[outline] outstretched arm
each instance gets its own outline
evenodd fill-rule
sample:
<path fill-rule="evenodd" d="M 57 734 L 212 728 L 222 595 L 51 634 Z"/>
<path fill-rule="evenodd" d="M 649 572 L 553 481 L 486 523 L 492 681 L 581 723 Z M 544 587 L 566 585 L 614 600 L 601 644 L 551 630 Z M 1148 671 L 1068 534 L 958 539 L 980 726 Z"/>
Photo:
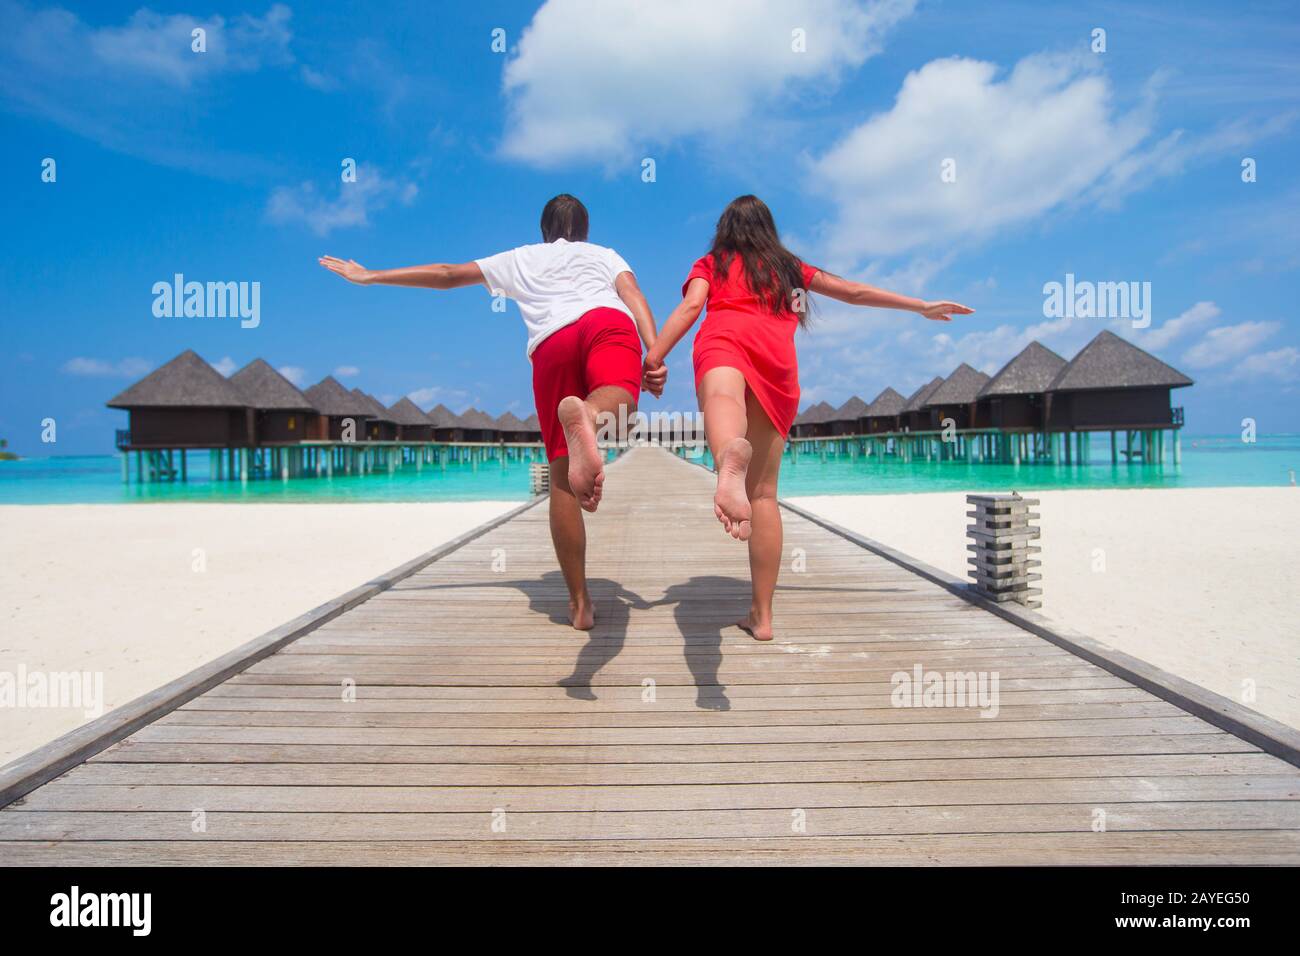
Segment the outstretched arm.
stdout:
<path fill-rule="evenodd" d="M 481 268 L 474 261 L 458 264 L 439 263 L 385 270 L 368 270 L 353 260 L 343 260 L 330 256 L 323 256 L 318 260 L 321 265 L 351 282 L 362 285 L 380 284 L 435 289 L 449 289 L 484 283 Z"/>
<path fill-rule="evenodd" d="M 709 286 L 708 280 L 698 277 L 691 280 L 688 285 L 683 299 L 666 321 L 656 341 L 647 353 L 645 361 L 647 369 L 656 369 L 662 366 L 666 357 L 697 320 L 707 301 Z"/>
<path fill-rule="evenodd" d="M 640 288 L 633 273 L 625 271 L 618 274 L 615 280 L 615 289 L 619 297 L 631 313 L 645 347 L 649 349 L 656 343 L 657 333 L 651 309 Z M 657 397 L 661 397 L 667 376 L 667 369 L 660 368 L 652 371 L 646 370 L 643 376 L 643 387 Z"/>
<path fill-rule="evenodd" d="M 929 319 L 941 321 L 950 321 L 953 314 L 972 314 L 974 309 L 949 301 L 928 301 L 895 293 L 865 284 L 847 280 L 823 270 L 818 272 L 810 284 L 810 290 L 852 305 L 886 308 L 915 312 Z"/>

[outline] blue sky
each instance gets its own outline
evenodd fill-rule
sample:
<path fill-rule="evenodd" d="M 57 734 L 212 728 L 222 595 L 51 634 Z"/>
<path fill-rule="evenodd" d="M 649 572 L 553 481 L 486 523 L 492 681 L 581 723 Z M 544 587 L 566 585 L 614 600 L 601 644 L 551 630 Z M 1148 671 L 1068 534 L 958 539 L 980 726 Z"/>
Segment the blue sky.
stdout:
<path fill-rule="evenodd" d="M 0 167 L 5 181 L 0 433 L 21 454 L 106 452 L 126 417 L 102 404 L 128 383 L 187 347 L 231 370 L 260 355 L 307 386 L 330 372 L 389 401 L 409 393 L 420 403 L 531 411 L 530 376 L 518 312 L 494 313 L 486 291 L 431 292 L 350 287 L 315 264 L 325 252 L 377 267 L 469 259 L 537 239 L 539 207 L 559 190 L 579 194 L 593 213 L 592 240 L 615 246 L 634 267 L 661 323 L 726 201 L 751 190 L 770 202 L 791 248 L 814 264 L 921 296 L 959 299 L 979 311 L 949 328 L 908 316 L 821 303 L 799 345 L 805 402 L 873 396 L 887 384 L 905 392 L 965 360 L 991 372 L 1035 336 L 1068 357 L 1101 328 L 1113 328 L 1197 379 L 1178 395 L 1192 433 L 1233 432 L 1250 416 L 1264 433 L 1300 430 L 1300 324 L 1293 305 L 1299 261 L 1300 13 L 1294 4 L 1073 4 L 802 0 L 731 2 L 437 4 L 93 3 L 58 5 L 0 0 Z M 154 317 L 152 286 L 180 272 L 189 280 L 260 282 L 261 324 L 249 329 L 230 319 Z M 1043 286 L 1070 273 L 1083 282 L 1151 282 L 1152 322 L 1142 330 L 1123 318 L 1045 318 Z M 688 342 L 675 351 L 663 408 L 694 407 Z M 44 418 L 57 421 L 57 445 L 40 444 Z M 344 158 L 358 162 L 357 183 L 340 182 Z M 206 30 L 207 52 L 191 51 L 193 28 Z M 1243 159 L 1255 160 L 1256 182 L 1242 182 Z M 44 159 L 55 159 L 56 181 L 42 182 Z M 504 30 L 506 52 L 493 52 L 493 30 Z M 654 160 L 654 182 L 643 181 L 644 159 Z"/>

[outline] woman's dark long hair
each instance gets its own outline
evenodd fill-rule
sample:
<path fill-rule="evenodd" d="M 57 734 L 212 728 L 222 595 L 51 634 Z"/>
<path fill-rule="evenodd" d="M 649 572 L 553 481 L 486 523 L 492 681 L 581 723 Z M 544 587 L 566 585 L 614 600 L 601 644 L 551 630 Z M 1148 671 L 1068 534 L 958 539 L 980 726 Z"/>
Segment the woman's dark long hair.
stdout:
<path fill-rule="evenodd" d="M 748 285 L 765 309 L 773 313 L 792 311 L 798 315 L 801 326 L 806 326 L 809 313 L 809 291 L 804 286 L 800 260 L 781 244 L 770 208 L 754 195 L 744 195 L 732 201 L 719 218 L 710 252 L 715 273 L 725 277 L 734 257 L 740 258 Z"/>

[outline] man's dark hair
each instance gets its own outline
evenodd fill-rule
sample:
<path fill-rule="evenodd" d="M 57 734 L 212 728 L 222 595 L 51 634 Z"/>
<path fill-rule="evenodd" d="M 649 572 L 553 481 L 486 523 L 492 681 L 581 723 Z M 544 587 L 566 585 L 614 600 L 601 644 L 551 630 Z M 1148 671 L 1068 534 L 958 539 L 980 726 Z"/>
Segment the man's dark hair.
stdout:
<path fill-rule="evenodd" d="M 586 241 L 588 237 L 589 221 L 588 213 L 584 205 L 575 197 L 569 194 L 560 194 L 551 199 L 543 209 L 540 226 L 544 242 L 552 242 L 562 238 L 572 242 Z"/>

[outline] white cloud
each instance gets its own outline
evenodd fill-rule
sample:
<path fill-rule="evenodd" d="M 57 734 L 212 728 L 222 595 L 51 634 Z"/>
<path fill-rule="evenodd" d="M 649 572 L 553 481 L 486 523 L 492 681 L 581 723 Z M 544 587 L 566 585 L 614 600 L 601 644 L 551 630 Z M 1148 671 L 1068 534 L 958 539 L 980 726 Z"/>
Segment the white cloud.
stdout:
<path fill-rule="evenodd" d="M 914 0 L 877 0 L 874 4 L 839 0 L 658 0 L 649 4 L 626 0 L 547 0 L 532 18 L 505 68 L 503 83 L 508 115 L 502 150 L 508 157 L 547 167 L 585 159 L 610 164 L 681 137 L 724 133 L 739 127 L 757 108 L 789 95 L 799 84 L 815 82 L 820 91 L 833 84 L 842 68 L 857 66 L 880 50 L 882 34 L 913 11 Z M 794 30 L 805 31 L 806 50 L 795 52 Z"/>
<path fill-rule="evenodd" d="M 1262 322 L 1247 322 L 1214 328 L 1207 332 L 1203 339 L 1184 353 L 1182 360 L 1187 366 L 1195 369 L 1216 367 L 1245 356 L 1280 329 L 1281 323 L 1276 321 Z"/>
<path fill-rule="evenodd" d="M 0 0 L 0 106 L 39 117 L 115 150 L 168 165 L 194 169 L 221 177 L 272 174 L 272 163 L 230 149 L 188 130 L 176 117 L 206 111 L 195 101 L 222 77 L 292 64 L 290 10 L 282 4 L 271 5 L 262 16 L 247 14 L 201 18 L 184 14 L 162 15 L 143 7 L 123 22 L 99 26 L 57 5 L 38 10 L 19 0 Z M 191 30 L 200 27 L 207 31 L 207 53 L 192 50 Z M 108 12 L 95 5 L 95 20 L 106 20 Z"/>
<path fill-rule="evenodd" d="M 349 365 L 343 365 L 334 369 L 332 375 L 337 378 L 350 378 L 355 377 L 361 373 L 358 367 Z"/>
<path fill-rule="evenodd" d="M 278 372 L 296 386 L 301 387 L 305 380 L 306 376 L 306 371 L 302 367 L 292 366 L 282 366 L 278 368 Z"/>
<path fill-rule="evenodd" d="M 111 69 L 134 73 L 185 87 L 204 72 L 254 72 L 265 63 L 285 64 L 293 60 L 288 48 L 292 37 L 289 27 L 291 12 L 287 6 L 275 3 L 262 18 L 246 14 L 238 15 L 228 22 L 219 15 L 203 20 L 184 14 L 162 15 L 145 8 L 138 9 L 124 25 L 93 28 L 77 25 L 84 31 L 85 47 L 98 61 Z M 205 51 L 199 52 L 192 50 L 192 31 L 197 28 L 205 31 Z"/>
<path fill-rule="evenodd" d="M 358 166 L 356 182 L 339 181 L 337 195 L 332 198 L 323 197 L 312 182 L 305 182 L 295 187 L 280 186 L 272 191 L 266 211 L 268 220 L 277 224 L 302 223 L 318 236 L 326 236 L 335 229 L 368 225 L 370 215 L 388 206 L 395 200 L 407 205 L 413 201 L 419 190 L 413 182 L 390 179 L 375 168 Z"/>
<path fill-rule="evenodd" d="M 849 263 L 961 239 L 980 239 L 1008 225 L 1026 222 L 1093 196 L 1118 175 L 1131 180 L 1139 146 L 1151 130 L 1146 106 L 1121 115 L 1112 106 L 1110 84 L 1091 58 L 1041 54 L 1024 58 L 1004 77 L 995 64 L 962 58 L 935 60 L 906 76 L 892 109 L 871 117 L 810 165 L 808 188 L 832 200 L 837 210 L 821 236 L 826 250 L 838 262 Z M 954 161 L 955 182 L 942 181 L 943 162 Z"/>
<path fill-rule="evenodd" d="M 1119 334 L 1124 334 L 1142 348 L 1151 351 L 1166 348 L 1174 342 L 1200 329 L 1220 316 L 1221 310 L 1213 301 L 1199 301 L 1179 315 L 1158 326 L 1144 330 L 1132 329 L 1132 320 L 1123 319 L 1115 321 L 1114 330 Z"/>
<path fill-rule="evenodd" d="M 430 386 L 408 392 L 406 396 L 419 407 L 426 409 L 440 403 L 444 404 L 453 409 L 458 406 L 462 409 L 470 404 L 468 392 L 462 389 L 442 386 Z"/>
<path fill-rule="evenodd" d="M 214 369 L 227 378 L 241 367 L 228 355 L 215 362 L 210 363 Z"/>
<path fill-rule="evenodd" d="M 112 377 L 133 378 L 145 375 L 153 369 L 153 364 L 143 358 L 131 357 L 114 362 L 100 359 L 84 357 L 75 357 L 64 363 L 61 370 L 68 374 L 92 377 Z"/>
<path fill-rule="evenodd" d="M 1281 348 L 1248 356 L 1239 363 L 1228 376 L 1228 381 L 1253 381 L 1263 378 L 1270 378 L 1282 381 L 1295 381 L 1300 375 L 1300 350 L 1295 347 L 1287 346 Z"/>

